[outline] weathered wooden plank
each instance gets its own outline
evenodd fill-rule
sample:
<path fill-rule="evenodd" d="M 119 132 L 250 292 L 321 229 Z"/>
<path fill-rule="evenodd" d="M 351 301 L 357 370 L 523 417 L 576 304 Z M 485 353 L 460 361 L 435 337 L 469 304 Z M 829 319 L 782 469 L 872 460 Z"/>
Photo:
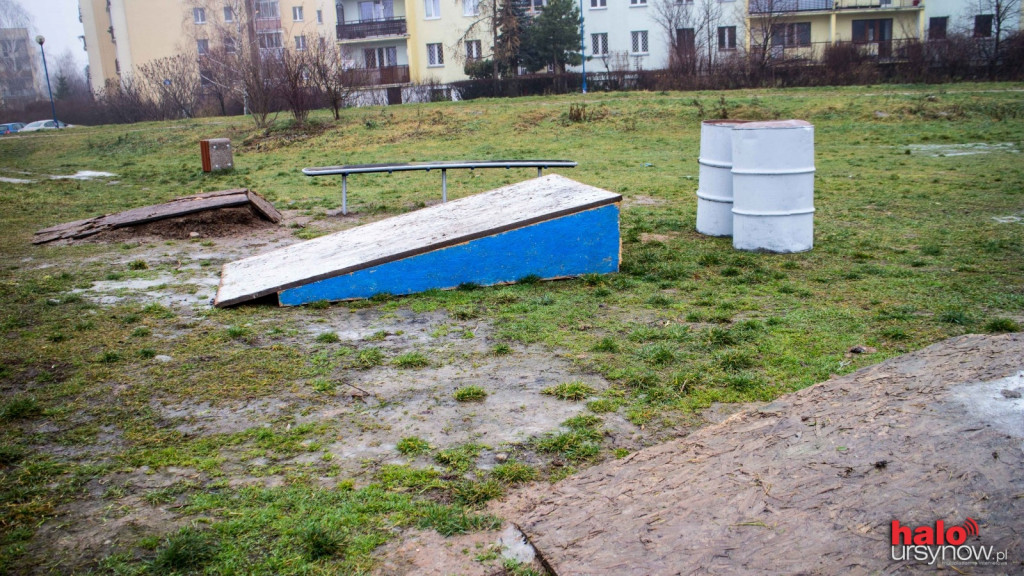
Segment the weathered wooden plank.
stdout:
<path fill-rule="evenodd" d="M 322 300 L 333 301 L 369 297 L 381 293 L 404 295 L 434 289 L 450 289 L 464 283 L 490 285 L 514 282 L 526 276 L 535 275 L 545 279 L 570 277 L 591 273 L 603 274 L 617 272 L 619 264 L 619 206 L 613 204 L 562 217 L 354 272 L 337 276 L 283 291 L 279 295 L 280 305 L 300 305 Z"/>
<path fill-rule="evenodd" d="M 622 196 L 556 175 L 549 175 L 340 232 L 224 265 L 216 306 L 228 306 L 314 282 L 447 247 L 620 201 Z"/>
<path fill-rule="evenodd" d="M 257 193 L 247 190 L 246 194 L 253 207 L 268 220 L 274 223 L 280 223 L 283 219 L 283 215 L 267 200 Z"/>
<path fill-rule="evenodd" d="M 140 225 L 164 219 L 183 216 L 204 211 L 245 205 L 250 203 L 270 221 L 277 223 L 281 221 L 281 214 L 259 194 L 245 189 L 226 190 L 202 193 L 179 198 L 166 203 L 136 208 L 121 212 L 62 224 L 40 230 L 34 235 L 33 244 L 40 244 L 62 239 L 80 239 L 106 231 L 128 226 Z"/>

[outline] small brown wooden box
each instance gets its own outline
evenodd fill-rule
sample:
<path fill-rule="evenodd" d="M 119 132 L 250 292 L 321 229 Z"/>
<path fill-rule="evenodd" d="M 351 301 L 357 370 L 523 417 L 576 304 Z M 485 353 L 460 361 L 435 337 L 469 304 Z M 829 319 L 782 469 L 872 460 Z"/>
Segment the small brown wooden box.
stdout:
<path fill-rule="evenodd" d="M 225 138 L 200 140 L 201 150 L 202 167 L 204 172 L 208 172 L 231 169 L 233 168 L 233 157 L 231 147 L 230 139 Z"/>

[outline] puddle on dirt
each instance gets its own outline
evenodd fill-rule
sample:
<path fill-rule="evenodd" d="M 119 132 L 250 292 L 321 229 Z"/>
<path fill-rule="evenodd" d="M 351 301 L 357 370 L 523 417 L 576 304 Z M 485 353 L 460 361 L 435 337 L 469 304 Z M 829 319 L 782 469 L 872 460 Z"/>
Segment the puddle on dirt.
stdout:
<path fill-rule="evenodd" d="M 4 177 L 0 177 L 0 182 L 12 184 L 30 184 L 35 181 L 30 180 Z"/>
<path fill-rule="evenodd" d="M 540 435 L 556 431 L 562 422 L 586 410 L 586 402 L 565 401 L 540 393 L 545 388 L 569 381 L 582 381 L 598 392 L 611 386 L 601 376 L 579 373 L 570 360 L 540 346 L 513 346 L 511 354 L 496 356 L 491 353 L 493 327 L 480 320 L 458 321 L 441 311 L 416 313 L 406 308 L 384 312 L 377 310 L 347 310 L 340 307 L 305 324 L 309 335 L 334 332 L 348 347 L 357 342 L 359 349 L 378 348 L 387 359 L 415 350 L 429 359 L 430 366 L 422 368 L 398 368 L 388 364 L 362 370 L 347 366 L 345 361 L 326 378 L 336 386 L 332 392 L 315 393 L 307 383 L 268 399 L 241 403 L 209 404 L 187 401 L 153 406 L 180 431 L 190 434 L 230 433 L 283 422 L 328 424 L 334 430 L 319 452 L 300 455 L 296 462 L 314 462 L 328 451 L 347 474 L 357 477 L 366 473 L 365 461 L 396 463 L 408 461 L 395 448 L 400 439 L 417 436 L 438 450 L 471 442 L 487 446 L 476 464 L 484 470 L 498 463 L 497 455 Z M 607 447 L 635 450 L 644 444 L 641 431 L 617 413 L 603 415 Z M 471 385 L 482 387 L 488 395 L 480 402 L 459 402 L 454 399 L 455 389 Z M 301 335 L 299 341 L 313 341 L 315 337 Z M 306 315 L 309 311 L 295 310 L 296 315 Z"/>
<path fill-rule="evenodd" d="M 48 178 L 52 180 L 66 179 L 83 180 L 89 180 L 97 178 L 108 178 L 115 177 L 117 174 L 100 171 L 93 171 L 85 170 L 83 171 L 79 171 L 72 175 L 52 175 Z"/>
<path fill-rule="evenodd" d="M 995 216 L 991 218 L 996 222 L 1002 224 L 1024 222 L 1024 216 L 1020 215 L 1009 215 L 1011 216 L 995 217 Z"/>
<path fill-rule="evenodd" d="M 1011 376 L 992 381 L 962 385 L 953 389 L 952 397 L 966 408 L 967 413 L 981 421 L 1021 440 L 1021 447 L 1024 451 L 1024 396 L 1024 369 Z"/>
<path fill-rule="evenodd" d="M 81 294 L 99 304 L 112 305 L 127 301 L 150 303 L 158 303 L 167 307 L 178 306 L 188 306 L 194 308 L 207 308 L 211 306 L 211 300 L 215 294 L 219 283 L 219 276 L 211 274 L 203 276 L 193 276 L 185 278 L 163 275 L 153 279 L 143 279 L 108 281 L 95 281 L 89 289 L 77 289 L 70 292 Z M 175 286 L 180 287 L 188 286 L 194 289 L 193 293 L 174 291 Z"/>
<path fill-rule="evenodd" d="M 986 154 L 995 152 L 1014 153 L 1020 153 L 1014 143 L 966 143 L 964 144 L 912 144 L 904 147 L 913 154 L 932 157 L 947 157 Z"/>

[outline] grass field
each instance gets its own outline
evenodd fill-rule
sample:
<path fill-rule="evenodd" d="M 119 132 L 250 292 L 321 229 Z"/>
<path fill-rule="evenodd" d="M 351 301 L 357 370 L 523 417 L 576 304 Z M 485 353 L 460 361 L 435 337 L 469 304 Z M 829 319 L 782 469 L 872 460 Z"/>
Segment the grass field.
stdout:
<path fill-rule="evenodd" d="M 0 140 L 0 176 L 32 183 L 0 183 L 0 386 L 0 573 L 365 573 L 373 569 L 375 548 L 415 527 L 448 535 L 496 528 L 502 521 L 482 507 L 518 484 L 556 480 L 578 469 L 686 431 L 715 402 L 763 401 L 962 333 L 1021 331 L 1024 309 L 1024 84 L 965 84 L 693 93 L 616 93 L 349 109 L 336 124 L 320 111 L 311 127 L 296 131 L 281 116 L 270 133 L 256 133 L 244 117 L 76 129 Z M 622 271 L 616 275 L 443 292 L 292 309 L 259 306 L 220 310 L 196 303 L 214 296 L 206 279 L 225 261 L 220 239 L 31 246 L 32 233 L 39 228 L 208 190 L 245 186 L 266 195 L 297 224 L 284 230 L 295 241 L 435 203 L 440 195 L 439 177 L 417 173 L 351 177 L 349 219 L 326 214 L 340 206 L 339 181 L 303 177 L 301 167 L 391 161 L 530 158 L 575 159 L 580 167 L 559 173 L 624 195 Z M 700 120 L 722 118 L 801 118 L 816 125 L 815 249 L 795 256 L 733 252 L 730 241 L 694 233 Z M 364 392 L 391 375 L 429 380 L 450 373 L 452 387 L 431 401 L 463 411 L 494 410 L 501 391 L 482 382 L 456 381 L 462 369 L 522 360 L 568 365 L 564 379 L 534 396 L 573 415 L 522 442 L 491 446 L 485 436 L 452 444 L 441 433 L 403 436 L 386 457 L 352 460 L 342 448 L 348 436 L 377 434 L 373 418 L 354 408 L 338 419 L 308 417 L 356 386 Z M 458 198 L 529 177 L 525 171 L 450 172 L 449 197 Z M 102 283 L 157 282 L 163 290 L 194 297 L 188 306 L 145 300 L 124 289 L 117 299 L 99 300 L 90 291 Z M 208 175 L 200 170 L 197 139 L 229 136 L 235 146 L 235 171 Z M 232 415 L 280 401 L 286 405 L 223 428 L 189 429 L 205 412 Z M 352 318 L 367 318 L 374 331 L 352 338 L 334 328 Z M 83 170 L 109 171 L 117 177 L 82 181 L 46 178 Z M 416 321 L 430 323 L 421 340 L 409 339 Z M 569 106 L 583 103 L 583 120 L 570 120 Z M 509 573 L 529 574 L 532 569 L 507 562 Z M 479 554 L 480 565 L 502 562 L 492 554 Z"/>

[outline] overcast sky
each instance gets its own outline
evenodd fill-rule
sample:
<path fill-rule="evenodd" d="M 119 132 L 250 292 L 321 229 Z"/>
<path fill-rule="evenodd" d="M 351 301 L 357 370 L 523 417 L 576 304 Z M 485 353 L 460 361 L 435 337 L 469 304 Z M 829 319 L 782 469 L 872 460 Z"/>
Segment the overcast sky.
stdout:
<path fill-rule="evenodd" d="M 46 38 L 45 47 L 48 63 L 53 61 L 67 49 L 69 49 L 83 69 L 87 64 L 87 54 L 82 48 L 82 42 L 78 37 L 84 34 L 83 27 L 78 18 L 78 0 L 16 0 L 32 15 L 34 28 L 33 35 L 41 34 Z"/>

